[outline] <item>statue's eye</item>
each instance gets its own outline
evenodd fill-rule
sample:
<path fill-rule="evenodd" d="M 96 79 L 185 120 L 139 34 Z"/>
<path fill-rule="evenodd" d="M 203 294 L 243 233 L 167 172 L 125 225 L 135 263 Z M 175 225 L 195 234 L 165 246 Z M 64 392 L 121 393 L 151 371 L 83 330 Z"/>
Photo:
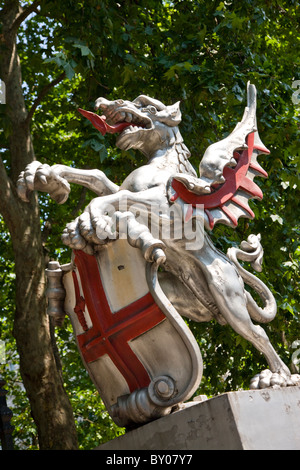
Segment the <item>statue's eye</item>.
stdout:
<path fill-rule="evenodd" d="M 156 114 L 157 112 L 157 110 L 154 106 L 150 105 L 148 107 L 147 105 L 147 110 L 151 112 L 149 113 Z"/>
<path fill-rule="evenodd" d="M 116 99 L 116 103 L 120 105 L 124 104 L 124 101 L 121 99 L 117 100 Z"/>

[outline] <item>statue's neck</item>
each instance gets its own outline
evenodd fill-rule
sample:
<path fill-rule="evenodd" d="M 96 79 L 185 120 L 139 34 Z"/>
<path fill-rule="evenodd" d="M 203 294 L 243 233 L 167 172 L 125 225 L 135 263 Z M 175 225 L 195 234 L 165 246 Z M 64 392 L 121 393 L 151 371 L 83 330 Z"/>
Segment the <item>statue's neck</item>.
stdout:
<path fill-rule="evenodd" d="M 166 148 L 159 150 L 157 150 L 149 160 L 148 164 L 153 165 L 160 169 L 167 169 L 175 173 L 187 173 L 196 176 L 196 172 L 195 171 L 189 162 L 188 157 L 189 159 L 190 154 L 188 150 L 183 143 L 183 141 L 179 142 L 175 142 L 171 145 Z"/>
<path fill-rule="evenodd" d="M 171 145 L 173 146 L 166 147 L 162 149 L 156 150 L 153 154 L 149 159 L 149 164 L 157 165 L 158 164 L 160 165 L 163 159 L 166 163 L 172 164 L 177 163 L 178 158 L 177 157 L 177 153 L 175 145 Z"/>

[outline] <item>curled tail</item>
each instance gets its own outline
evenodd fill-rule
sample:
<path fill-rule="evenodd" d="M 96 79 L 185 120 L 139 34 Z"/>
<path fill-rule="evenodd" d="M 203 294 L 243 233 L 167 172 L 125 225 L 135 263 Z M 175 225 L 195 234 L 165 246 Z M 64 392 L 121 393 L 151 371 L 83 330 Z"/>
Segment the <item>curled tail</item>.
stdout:
<path fill-rule="evenodd" d="M 244 261 L 248 261 L 255 270 L 260 272 L 262 270 L 261 266 L 263 255 L 263 249 L 260 242 L 261 236 L 259 235 L 250 235 L 247 240 L 242 242 L 239 248 L 232 247 L 228 249 L 227 254 L 228 258 L 234 263 L 245 283 L 255 290 L 260 297 L 263 303 L 263 309 L 258 305 L 248 291 L 245 291 L 247 302 L 248 311 L 252 319 L 261 323 L 267 323 L 274 319 L 277 312 L 277 307 L 275 299 L 272 293 L 262 281 L 242 267 L 239 263 L 238 259 Z"/>

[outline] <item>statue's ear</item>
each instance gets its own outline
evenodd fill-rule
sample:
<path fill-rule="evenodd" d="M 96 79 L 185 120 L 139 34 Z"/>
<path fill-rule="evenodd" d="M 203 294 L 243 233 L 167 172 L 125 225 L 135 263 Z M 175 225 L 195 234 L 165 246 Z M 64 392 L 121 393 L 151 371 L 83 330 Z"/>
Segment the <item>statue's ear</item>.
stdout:
<path fill-rule="evenodd" d="M 170 106 L 166 106 L 165 110 L 162 111 L 158 113 L 158 115 L 161 119 L 161 121 L 165 122 L 167 125 L 172 126 L 176 126 L 180 124 L 181 120 L 180 101 L 179 101 L 174 104 Z"/>
<path fill-rule="evenodd" d="M 178 123 L 181 122 L 181 116 L 180 105 L 180 101 L 179 101 L 174 104 L 170 106 L 167 106 L 167 108 L 173 120 L 178 121 Z"/>

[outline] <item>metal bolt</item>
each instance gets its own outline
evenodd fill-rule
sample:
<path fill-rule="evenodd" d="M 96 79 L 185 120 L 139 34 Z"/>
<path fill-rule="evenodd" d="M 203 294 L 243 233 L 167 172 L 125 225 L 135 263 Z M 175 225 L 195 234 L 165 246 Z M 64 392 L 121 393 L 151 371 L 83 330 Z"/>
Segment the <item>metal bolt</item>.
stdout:
<path fill-rule="evenodd" d="M 161 381 L 156 384 L 156 389 L 159 394 L 165 397 L 169 395 L 170 391 L 169 385 L 165 381 Z"/>

